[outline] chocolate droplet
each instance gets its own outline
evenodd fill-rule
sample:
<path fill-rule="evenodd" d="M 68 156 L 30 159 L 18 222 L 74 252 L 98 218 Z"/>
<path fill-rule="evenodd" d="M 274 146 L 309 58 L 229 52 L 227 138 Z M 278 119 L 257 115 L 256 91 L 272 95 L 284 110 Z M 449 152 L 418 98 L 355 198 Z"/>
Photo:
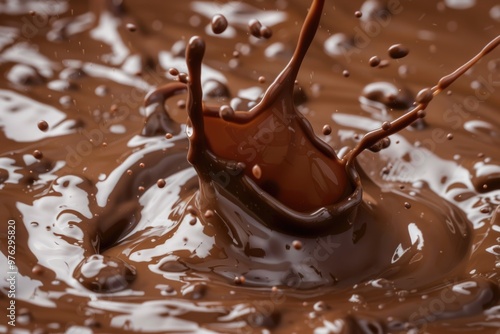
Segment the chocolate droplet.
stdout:
<path fill-rule="evenodd" d="M 234 283 L 238 285 L 244 284 L 246 280 L 247 279 L 243 276 L 239 276 L 234 278 Z"/>
<path fill-rule="evenodd" d="M 262 26 L 260 29 L 260 36 L 265 39 L 267 39 L 271 38 L 273 33 L 271 28 L 266 26 Z"/>
<path fill-rule="evenodd" d="M 424 88 L 417 94 L 416 98 L 416 102 L 420 104 L 428 104 L 433 98 L 433 93 L 431 89 L 429 88 Z"/>
<path fill-rule="evenodd" d="M 179 73 L 178 77 L 178 81 L 182 83 L 188 83 L 189 79 L 188 75 L 186 74 L 188 73 Z"/>
<path fill-rule="evenodd" d="M 43 274 L 45 270 L 41 265 L 37 264 L 35 265 L 34 265 L 32 269 L 32 273 L 36 275 L 41 275 Z"/>
<path fill-rule="evenodd" d="M 420 118 L 424 118 L 426 115 L 426 111 L 424 110 L 420 110 L 417 112 L 417 116 Z"/>
<path fill-rule="evenodd" d="M 220 107 L 219 112 L 219 116 L 223 119 L 228 119 L 234 116 L 234 111 L 232 107 L 228 105 L 224 105 Z"/>
<path fill-rule="evenodd" d="M 369 60 L 369 65 L 372 67 L 376 67 L 380 64 L 381 60 L 378 56 L 372 56 Z"/>
<path fill-rule="evenodd" d="M 49 127 L 48 123 L 46 121 L 42 120 L 40 121 L 39 121 L 37 125 L 40 130 L 43 131 L 47 131 Z"/>
<path fill-rule="evenodd" d="M 179 75 L 179 70 L 175 68 L 169 68 L 168 73 L 173 76 L 174 76 L 174 77 Z"/>
<path fill-rule="evenodd" d="M 43 158 L 43 153 L 39 150 L 34 150 L 33 152 L 33 156 L 37 159 L 39 160 Z"/>
<path fill-rule="evenodd" d="M 228 26 L 228 22 L 225 16 L 221 15 L 222 14 L 218 14 L 213 16 L 211 23 L 212 30 L 214 34 L 220 34 L 224 32 L 227 28 Z"/>
<path fill-rule="evenodd" d="M 327 124 L 323 126 L 322 131 L 323 135 L 330 135 L 332 131 L 332 129 L 330 125 Z"/>
<path fill-rule="evenodd" d="M 251 35 L 252 35 L 255 37 L 260 38 L 261 36 L 261 30 L 262 26 L 261 22 L 256 19 L 251 19 L 248 24 L 248 29 Z"/>
<path fill-rule="evenodd" d="M 258 165 L 254 165 L 252 168 L 252 172 L 253 176 L 257 179 L 260 179 L 262 176 L 262 171 L 260 166 Z"/>
<path fill-rule="evenodd" d="M 408 55 L 409 51 L 410 50 L 403 45 L 401 44 L 396 44 L 389 47 L 388 52 L 390 57 L 394 59 L 399 59 L 404 57 Z"/>

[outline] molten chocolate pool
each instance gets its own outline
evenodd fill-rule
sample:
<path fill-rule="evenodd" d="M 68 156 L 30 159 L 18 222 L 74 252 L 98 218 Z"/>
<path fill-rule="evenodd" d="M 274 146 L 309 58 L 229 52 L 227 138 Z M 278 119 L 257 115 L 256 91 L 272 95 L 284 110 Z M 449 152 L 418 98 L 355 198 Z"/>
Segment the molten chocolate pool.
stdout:
<path fill-rule="evenodd" d="M 10 1 L 0 2 L 0 206 L 1 332 L 66 333 L 386 333 L 498 332 L 500 328 L 500 121 L 500 52 L 494 49 L 500 42 L 500 6 L 488 1 L 445 1 L 437 3 L 403 0 L 342 2 L 329 0 L 229 1 Z"/>

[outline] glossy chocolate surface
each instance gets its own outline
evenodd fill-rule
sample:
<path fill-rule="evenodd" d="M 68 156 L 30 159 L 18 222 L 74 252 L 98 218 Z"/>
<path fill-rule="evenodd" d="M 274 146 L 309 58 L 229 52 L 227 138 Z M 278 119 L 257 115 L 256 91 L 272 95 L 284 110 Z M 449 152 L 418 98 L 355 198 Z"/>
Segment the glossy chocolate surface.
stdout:
<path fill-rule="evenodd" d="M 290 0 L 270 1 L 54 1 L 0 2 L 0 224 L 1 310 L 10 304 L 8 222 L 15 222 L 16 329 L 39 333 L 115 333 L 137 332 L 180 333 L 368 333 L 484 331 L 494 333 L 499 330 L 500 289 L 500 152 L 500 50 L 493 50 L 499 39 L 500 7 L 492 2 L 459 1 L 429 2 L 403 1 L 312 1 Z M 0 319 L 0 331 L 12 331 L 8 316 Z M 475 63 L 454 72 L 472 58 Z"/>

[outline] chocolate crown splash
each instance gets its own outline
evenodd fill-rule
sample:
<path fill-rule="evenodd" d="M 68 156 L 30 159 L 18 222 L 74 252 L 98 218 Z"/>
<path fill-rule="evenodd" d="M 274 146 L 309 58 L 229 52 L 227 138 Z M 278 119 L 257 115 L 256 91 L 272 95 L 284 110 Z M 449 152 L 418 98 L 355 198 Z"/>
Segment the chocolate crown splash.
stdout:
<path fill-rule="evenodd" d="M 203 40 L 197 36 L 191 39 L 187 48 L 186 55 L 189 72 L 189 89 L 188 112 L 192 127 L 189 131 L 190 146 L 188 160 L 195 166 L 203 184 L 201 188 L 208 192 L 207 184 L 212 184 L 221 196 L 233 195 L 245 199 L 249 209 L 270 225 L 283 224 L 301 225 L 307 229 L 331 221 L 337 216 L 347 214 L 361 199 L 361 191 L 353 168 L 338 159 L 333 149 L 315 136 L 309 123 L 295 108 L 292 97 L 298 71 L 319 24 L 324 1 L 314 1 L 300 35 L 298 45 L 290 62 L 269 88 L 260 102 L 248 112 L 233 111 L 223 106 L 220 111 L 204 107 L 202 100 L 201 79 L 201 65 L 205 47 Z M 267 143 L 256 151 L 248 151 L 241 145 L 249 138 L 255 143 Z M 223 182 L 214 178 L 214 171 L 224 173 Z"/>

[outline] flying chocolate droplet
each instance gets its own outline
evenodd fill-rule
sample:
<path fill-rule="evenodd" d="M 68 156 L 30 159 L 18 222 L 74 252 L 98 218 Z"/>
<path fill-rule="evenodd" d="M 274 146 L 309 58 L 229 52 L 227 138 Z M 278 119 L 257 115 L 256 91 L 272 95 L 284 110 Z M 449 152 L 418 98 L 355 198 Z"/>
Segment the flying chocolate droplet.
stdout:
<path fill-rule="evenodd" d="M 249 33 L 255 37 L 260 38 L 261 36 L 261 30 L 262 26 L 261 22 L 256 19 L 251 19 L 248 24 Z"/>
<path fill-rule="evenodd" d="M 409 51 L 409 49 L 403 45 L 401 44 L 396 44 L 389 47 L 388 52 L 390 57 L 394 59 L 399 59 L 404 57 L 408 55 Z"/>
<path fill-rule="evenodd" d="M 42 120 L 40 121 L 39 121 L 37 125 L 40 130 L 43 131 L 47 131 L 49 127 L 48 123 L 46 121 Z"/>
<path fill-rule="evenodd" d="M 213 16 L 211 23 L 212 30 L 214 34 L 220 34 L 224 32 L 227 28 L 228 26 L 228 22 L 225 16 L 224 16 L 220 14 L 217 14 Z"/>

